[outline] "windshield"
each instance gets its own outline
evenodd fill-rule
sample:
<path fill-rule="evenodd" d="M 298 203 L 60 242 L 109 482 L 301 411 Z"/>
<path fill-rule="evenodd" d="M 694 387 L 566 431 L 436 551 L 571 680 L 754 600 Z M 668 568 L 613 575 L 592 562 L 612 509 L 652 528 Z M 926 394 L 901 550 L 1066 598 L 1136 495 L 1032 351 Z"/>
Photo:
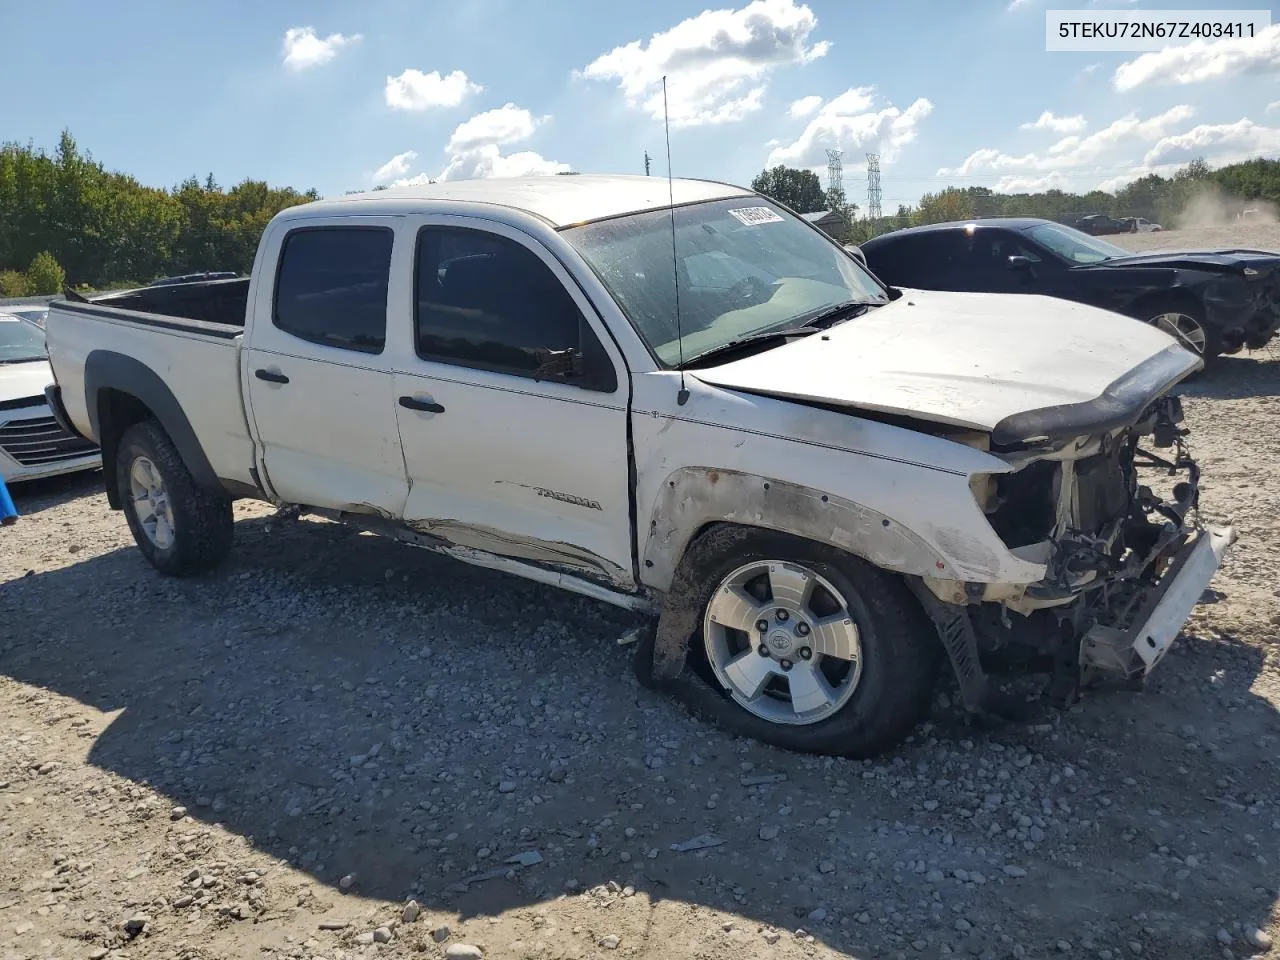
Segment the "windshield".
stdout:
<path fill-rule="evenodd" d="M 1130 252 L 1114 244 L 1072 228 L 1057 224 L 1041 224 L 1030 228 L 1027 232 L 1030 237 L 1045 247 L 1076 264 L 1091 264 L 1118 257 L 1131 256 Z"/>
<path fill-rule="evenodd" d="M 39 360 L 47 359 L 44 334 L 40 328 L 11 314 L 0 314 L 0 364 Z"/>
<path fill-rule="evenodd" d="M 670 209 L 648 211 L 563 230 L 565 237 L 588 262 L 659 360 L 671 367 L 680 362 L 682 341 L 684 361 L 757 333 L 800 325 L 833 307 L 851 302 L 880 304 L 889 301 L 885 290 L 838 244 L 793 215 L 759 197 L 738 197 L 678 207 L 675 211 L 675 259 L 682 338 L 677 333 Z"/>

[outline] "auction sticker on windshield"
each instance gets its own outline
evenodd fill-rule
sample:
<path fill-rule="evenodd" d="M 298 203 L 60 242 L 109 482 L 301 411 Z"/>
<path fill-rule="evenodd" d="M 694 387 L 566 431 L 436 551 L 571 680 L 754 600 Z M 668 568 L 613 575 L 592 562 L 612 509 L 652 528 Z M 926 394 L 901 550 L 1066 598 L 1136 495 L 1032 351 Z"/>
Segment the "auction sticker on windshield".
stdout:
<path fill-rule="evenodd" d="M 757 207 L 751 207 L 731 209 L 727 211 L 743 224 L 748 226 L 772 222 L 782 222 L 783 218 L 767 207 L 761 206 Z"/>

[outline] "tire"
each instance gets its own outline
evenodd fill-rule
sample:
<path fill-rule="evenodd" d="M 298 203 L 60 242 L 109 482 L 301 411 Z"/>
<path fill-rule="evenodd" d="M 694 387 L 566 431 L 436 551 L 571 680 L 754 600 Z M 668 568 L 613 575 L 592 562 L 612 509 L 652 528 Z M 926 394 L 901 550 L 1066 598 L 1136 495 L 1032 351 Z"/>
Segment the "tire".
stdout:
<path fill-rule="evenodd" d="M 179 577 L 193 576 L 213 570 L 228 557 L 233 539 L 232 498 L 209 491 L 196 483 L 168 435 L 153 419 L 130 426 L 120 439 L 116 463 L 116 477 L 126 519 L 138 546 L 150 564 L 164 575 Z"/>
<path fill-rule="evenodd" d="M 1222 353 L 1223 345 L 1220 334 L 1206 323 L 1204 311 L 1200 305 L 1183 300 L 1153 301 L 1142 306 L 1137 315 L 1138 319 L 1150 325 L 1158 327 L 1178 339 L 1186 349 L 1203 358 L 1207 367 L 1213 359 Z M 1189 322 L 1199 328 L 1202 346 L 1196 346 L 1196 335 L 1188 328 L 1185 335 L 1170 328 L 1170 324 L 1181 328 L 1183 322 Z M 1180 321 L 1162 321 L 1162 318 L 1174 316 L 1182 317 Z"/>
<path fill-rule="evenodd" d="M 927 714 L 944 654 L 935 629 L 901 579 L 835 548 L 772 531 L 738 527 L 718 548 L 716 555 L 699 573 L 702 585 L 698 593 L 699 627 L 691 643 L 691 663 L 710 696 L 685 698 L 691 707 L 734 733 L 792 751 L 859 758 L 874 757 L 900 744 Z M 786 709 L 763 703 L 747 708 L 724 676 L 725 638 L 748 636 L 711 622 L 723 586 L 747 567 L 778 564 L 780 578 L 803 570 L 814 576 L 812 594 L 832 610 L 826 587 L 832 587 L 857 632 L 857 675 L 851 687 L 852 666 L 837 689 L 845 692 L 805 718 L 799 716 L 790 684 L 804 674 L 825 672 L 833 659 L 840 669 L 845 661 L 795 647 L 779 660 L 780 634 L 750 634 L 745 670 L 773 661 L 782 671 L 792 703 Z M 796 614 L 791 639 L 797 643 L 807 642 L 795 633 L 806 614 Z M 804 680 L 811 702 L 816 702 L 812 681 Z M 762 695 L 777 700 L 779 695 L 776 688 Z M 789 708 L 795 720 L 779 722 Z M 759 652 L 762 645 L 771 651 L 768 659 Z M 815 631 L 806 635 L 811 642 L 819 637 Z"/>

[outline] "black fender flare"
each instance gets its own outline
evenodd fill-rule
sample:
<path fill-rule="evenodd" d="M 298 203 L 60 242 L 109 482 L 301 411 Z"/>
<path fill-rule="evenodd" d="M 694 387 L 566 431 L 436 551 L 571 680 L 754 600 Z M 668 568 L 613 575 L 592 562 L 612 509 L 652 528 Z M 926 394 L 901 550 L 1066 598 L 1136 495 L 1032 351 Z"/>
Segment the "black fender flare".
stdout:
<path fill-rule="evenodd" d="M 114 509 L 120 509 L 121 499 L 116 483 L 116 454 L 120 437 L 131 423 L 119 424 L 107 415 L 102 403 L 104 390 L 114 390 L 133 397 L 148 411 L 174 443 L 184 464 L 198 485 L 220 493 L 225 491 L 182 407 L 168 386 L 158 374 L 136 358 L 108 350 L 92 350 L 87 357 L 84 366 L 84 384 L 87 409 L 93 435 L 102 452 L 104 476 L 109 505 Z"/>

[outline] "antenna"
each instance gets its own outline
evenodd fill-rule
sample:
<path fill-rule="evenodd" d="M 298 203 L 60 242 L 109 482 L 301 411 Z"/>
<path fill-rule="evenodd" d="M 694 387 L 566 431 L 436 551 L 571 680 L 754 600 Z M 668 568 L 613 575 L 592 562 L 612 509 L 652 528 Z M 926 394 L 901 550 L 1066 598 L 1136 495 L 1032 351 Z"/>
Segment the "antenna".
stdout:
<path fill-rule="evenodd" d="M 662 79 L 663 85 L 664 117 L 664 131 L 666 139 L 668 170 L 669 203 L 672 246 L 673 284 L 675 299 L 676 322 L 680 371 L 680 389 L 677 396 L 677 404 L 683 406 L 687 401 L 690 395 L 685 383 L 683 341 L 679 295 L 679 286 L 678 263 L 676 249 L 676 234 L 673 179 L 672 175 L 666 78 L 665 74 Z"/>

